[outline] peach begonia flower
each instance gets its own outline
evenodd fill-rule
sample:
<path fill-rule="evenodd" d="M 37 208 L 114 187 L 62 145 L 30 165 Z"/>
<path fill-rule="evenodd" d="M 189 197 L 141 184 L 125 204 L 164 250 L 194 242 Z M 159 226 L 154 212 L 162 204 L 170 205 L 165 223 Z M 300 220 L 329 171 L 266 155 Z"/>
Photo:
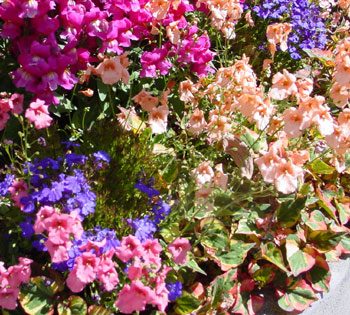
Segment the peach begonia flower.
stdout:
<path fill-rule="evenodd" d="M 190 80 L 186 80 L 181 82 L 180 83 L 179 88 L 180 100 L 184 101 L 185 102 L 193 102 L 194 98 L 194 94 L 198 92 L 198 89 L 194 83 Z"/>
<path fill-rule="evenodd" d="M 214 184 L 216 187 L 220 187 L 221 189 L 226 190 L 227 189 L 228 175 L 223 173 L 223 167 L 222 163 L 215 165 L 215 170 L 216 170 L 214 178 Z"/>
<path fill-rule="evenodd" d="M 297 189 L 298 185 L 298 179 L 302 181 L 303 179 L 303 169 L 299 166 L 292 163 L 292 161 L 288 161 L 285 159 L 281 159 L 278 164 L 276 168 L 276 177 L 274 182 L 276 186 L 277 190 L 285 194 L 289 194 L 293 192 Z"/>
<path fill-rule="evenodd" d="M 139 93 L 132 98 L 133 101 L 141 106 L 143 110 L 150 112 L 151 111 L 156 107 L 159 101 L 158 97 L 155 97 L 153 96 L 143 88 Z"/>
<path fill-rule="evenodd" d="M 272 79 L 272 86 L 269 92 L 269 95 L 272 99 L 277 100 L 283 100 L 287 98 L 287 97 L 291 95 L 295 95 L 298 91 L 298 89 L 295 83 L 296 83 L 296 77 L 285 69 L 283 69 L 283 74 L 279 72 L 274 75 Z"/>
<path fill-rule="evenodd" d="M 105 58 L 93 71 L 93 73 L 101 77 L 103 83 L 106 84 L 112 85 L 121 80 L 126 84 L 130 83 L 129 82 L 129 74 L 125 66 L 121 62 L 122 59 L 124 64 L 126 64 L 125 55 L 121 60 L 121 56 L 114 56 L 116 57 Z"/>
<path fill-rule="evenodd" d="M 196 185 L 200 187 L 201 187 L 205 186 L 203 185 L 210 186 L 205 184 L 210 184 L 215 175 L 213 170 L 211 166 L 209 161 L 205 161 L 201 163 L 200 163 L 198 167 L 191 172 L 191 174 L 194 178 L 195 176 Z"/>
<path fill-rule="evenodd" d="M 198 135 L 206 128 L 207 124 L 204 117 L 204 112 L 201 110 L 197 108 L 196 108 L 190 118 L 186 126 L 187 127 L 189 132 L 195 135 Z"/>
<path fill-rule="evenodd" d="M 178 21 L 171 22 L 166 28 L 166 32 L 167 36 L 172 44 L 177 45 L 179 42 L 181 33 L 178 27 L 178 25 L 180 22 L 180 20 L 176 20 Z"/>
<path fill-rule="evenodd" d="M 304 130 L 310 126 L 312 122 L 312 120 L 309 114 L 305 111 L 299 108 L 298 109 L 293 107 L 292 107 L 285 110 L 282 116 L 284 121 L 284 130 L 288 136 L 292 138 L 296 138 L 300 136 L 303 130 Z"/>
<path fill-rule="evenodd" d="M 336 66 L 335 70 L 334 75 L 335 80 L 341 85 L 346 85 L 350 83 L 350 55 L 343 55 L 345 56 L 341 56 L 341 60 L 337 60 L 338 58 L 336 60 Z"/>
<path fill-rule="evenodd" d="M 224 135 L 231 130 L 232 126 L 231 121 L 227 116 L 223 115 L 221 115 L 219 109 L 214 109 L 216 110 L 212 110 L 209 114 L 209 121 L 207 125 L 208 135 L 207 139 L 209 143 L 212 143 L 221 140 Z"/>
<path fill-rule="evenodd" d="M 117 119 L 120 124 L 124 130 L 129 131 L 133 130 L 133 131 L 137 132 L 141 131 L 146 128 L 146 126 L 144 122 L 142 122 L 142 121 L 136 113 L 134 108 L 125 109 L 125 108 L 118 106 L 118 109 L 122 112 L 118 114 L 117 115 Z"/>
<path fill-rule="evenodd" d="M 161 134 L 167 131 L 167 121 L 169 112 L 169 108 L 166 104 L 155 108 L 149 113 L 148 122 L 151 128 L 153 134 Z"/>
<path fill-rule="evenodd" d="M 25 117 L 31 122 L 33 122 L 36 129 L 40 129 L 45 128 L 50 126 L 52 119 L 49 114 L 48 107 L 43 100 L 38 99 L 36 100 L 31 102 L 25 113 Z"/>
<path fill-rule="evenodd" d="M 158 21 L 164 19 L 166 15 L 167 14 L 171 4 L 171 1 L 167 0 L 152 0 L 148 2 L 147 6 L 148 10 L 152 13 L 153 17 L 157 19 Z"/>
<path fill-rule="evenodd" d="M 251 12 L 252 11 L 248 10 L 247 11 L 244 18 L 246 18 L 244 19 L 248 22 L 249 26 L 253 26 L 255 25 L 254 21 L 251 16 Z"/>
<path fill-rule="evenodd" d="M 324 105 L 320 105 L 319 109 L 316 110 L 313 117 L 313 123 L 315 123 L 316 124 L 318 129 L 322 136 L 324 136 L 332 134 L 334 130 L 334 121 L 332 115 L 330 114 L 330 110 L 328 106 Z"/>
<path fill-rule="evenodd" d="M 333 101 L 337 107 L 342 108 L 344 108 L 348 103 L 350 96 L 350 84 L 344 85 L 340 85 L 338 82 L 334 82 L 330 91 L 330 96 Z"/>
<path fill-rule="evenodd" d="M 287 42 L 288 36 L 292 30 L 292 24 L 288 23 L 275 23 L 270 25 L 267 28 L 266 34 L 269 45 L 268 46 L 270 53 L 271 53 L 273 57 L 274 55 L 277 50 L 277 44 L 280 44 L 280 49 L 285 52 L 288 48 Z"/>
<path fill-rule="evenodd" d="M 296 95 L 297 97 L 297 99 L 303 99 L 309 97 L 313 89 L 313 80 L 309 78 L 299 78 L 298 80 L 297 78 L 296 84 L 298 91 Z"/>

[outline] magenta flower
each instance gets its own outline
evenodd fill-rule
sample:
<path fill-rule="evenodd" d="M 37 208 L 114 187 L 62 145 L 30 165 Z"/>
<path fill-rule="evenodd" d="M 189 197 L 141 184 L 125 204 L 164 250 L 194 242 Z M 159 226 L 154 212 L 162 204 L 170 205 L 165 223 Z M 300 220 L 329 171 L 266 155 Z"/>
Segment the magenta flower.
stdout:
<path fill-rule="evenodd" d="M 172 66 L 170 62 L 166 60 L 166 58 L 168 54 L 168 50 L 165 48 L 156 48 L 151 52 L 145 52 L 143 53 L 141 58 L 142 70 L 140 74 L 140 77 L 157 77 L 158 75 L 156 71 L 157 70 L 159 71 L 161 75 L 165 75 L 168 74 L 169 70 Z"/>

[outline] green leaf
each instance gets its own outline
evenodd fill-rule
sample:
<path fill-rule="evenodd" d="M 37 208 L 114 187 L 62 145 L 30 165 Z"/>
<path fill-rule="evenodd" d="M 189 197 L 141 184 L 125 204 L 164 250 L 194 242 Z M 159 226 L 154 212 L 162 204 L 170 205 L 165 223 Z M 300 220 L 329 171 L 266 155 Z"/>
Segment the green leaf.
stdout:
<path fill-rule="evenodd" d="M 176 178 L 178 173 L 178 164 L 175 157 L 173 157 L 163 170 L 161 173 L 162 178 L 164 179 L 167 184 L 171 184 Z"/>
<path fill-rule="evenodd" d="M 192 260 L 189 260 L 183 265 L 188 267 L 194 271 L 198 272 L 206 276 L 207 275 L 205 271 L 200 268 L 197 263 L 194 259 L 190 259 Z"/>
<path fill-rule="evenodd" d="M 313 243 L 317 249 L 321 250 L 322 251 L 328 251 L 333 249 L 337 246 L 341 239 L 344 234 L 345 233 L 334 233 L 330 231 L 311 231 L 308 236 L 309 236 L 309 241 Z"/>
<path fill-rule="evenodd" d="M 341 224 L 345 225 L 350 219 L 350 208 L 348 207 L 344 207 L 342 203 L 337 201 L 335 198 L 335 204 L 338 211 L 339 217 Z"/>
<path fill-rule="evenodd" d="M 44 285 L 44 280 L 51 280 L 44 277 L 37 276 L 31 279 L 27 285 L 21 289 L 19 296 L 19 300 L 22 307 L 28 315 L 50 315 L 54 313 L 54 302 L 53 298 L 55 294 L 58 290 L 58 285 L 54 281 L 48 286 Z"/>
<path fill-rule="evenodd" d="M 272 280 L 275 274 L 273 271 L 273 267 L 271 265 L 267 267 L 262 267 L 253 274 L 253 279 L 258 283 L 261 288 L 265 286 L 270 280 Z"/>
<path fill-rule="evenodd" d="M 304 310 L 310 306 L 313 302 L 317 300 L 317 299 L 311 286 L 306 283 L 305 280 L 300 280 L 295 282 L 292 286 L 288 287 L 288 288 L 284 296 L 280 298 L 278 302 L 279 306 L 285 310 L 291 311 L 294 310 L 300 312 Z"/>
<path fill-rule="evenodd" d="M 299 219 L 301 210 L 305 208 L 306 197 L 302 198 L 300 198 L 294 201 L 295 200 L 288 201 L 283 203 L 278 207 L 277 212 L 277 216 L 278 220 L 284 228 L 285 227 L 291 227 L 295 225 Z"/>
<path fill-rule="evenodd" d="M 245 243 L 241 241 L 235 240 L 231 240 L 230 243 L 230 251 L 228 252 L 216 251 L 215 255 L 220 261 L 222 263 L 233 268 L 237 267 L 243 263 L 250 249 L 254 247 L 257 244 L 253 243 Z"/>
<path fill-rule="evenodd" d="M 289 272 L 285 266 L 283 259 L 282 254 L 279 248 L 277 248 L 275 244 L 271 242 L 268 242 L 262 246 L 262 257 L 278 267 L 282 270 L 287 273 L 289 273 Z"/>
<path fill-rule="evenodd" d="M 317 188 L 317 192 L 319 199 L 318 204 L 333 218 L 338 224 L 338 220 L 336 216 L 336 209 L 332 204 L 328 197 L 327 192 L 328 191 L 322 191 L 321 189 Z"/>
<path fill-rule="evenodd" d="M 102 101 L 100 102 L 104 102 L 106 100 L 108 93 L 107 85 L 102 82 L 101 80 L 97 80 L 97 87 L 99 98 Z"/>
<path fill-rule="evenodd" d="M 316 174 L 333 174 L 333 173 L 335 170 L 335 168 L 327 164 L 321 160 L 320 159 L 316 159 L 309 165 L 312 171 Z"/>
<path fill-rule="evenodd" d="M 112 312 L 102 306 L 96 305 L 90 305 L 88 309 L 88 315 L 110 315 L 111 313 Z"/>
<path fill-rule="evenodd" d="M 214 218 L 206 218 L 201 221 L 200 225 L 201 229 L 201 233 L 197 236 L 201 239 L 201 244 L 208 247 L 216 250 L 218 249 L 225 250 L 227 247 L 229 238 L 227 229 L 221 221 Z"/>
<path fill-rule="evenodd" d="M 299 243 L 300 241 L 298 235 L 289 235 L 286 239 L 286 253 L 289 264 L 292 272 L 295 277 L 304 272 L 311 269 L 315 265 L 316 259 L 312 255 L 299 249 Z"/>
<path fill-rule="evenodd" d="M 87 313 L 87 306 L 85 302 L 81 297 L 77 296 L 70 296 L 69 298 L 62 303 L 58 303 L 57 310 L 59 315 L 83 315 Z"/>
<path fill-rule="evenodd" d="M 239 221 L 237 229 L 235 230 L 235 234 L 239 234 L 254 235 L 258 236 L 260 235 L 260 231 L 252 220 L 243 219 Z"/>
<path fill-rule="evenodd" d="M 303 222 L 312 230 L 315 231 L 326 231 L 328 230 L 327 223 L 326 225 L 327 220 L 323 213 L 322 212 L 318 210 L 315 210 L 311 212 L 309 216 L 306 215 L 306 213 L 302 215 Z"/>
<path fill-rule="evenodd" d="M 313 289 L 320 292 L 329 292 L 330 286 L 331 274 L 329 270 L 329 267 L 325 259 L 320 256 L 316 256 L 316 263 L 314 267 L 310 270 L 307 272 L 306 277 L 309 282 L 310 282 Z"/>
<path fill-rule="evenodd" d="M 222 276 L 216 277 L 212 293 L 212 307 L 216 310 L 221 303 L 223 299 L 225 294 L 234 287 L 236 280 L 236 278 L 232 279 L 232 277 L 235 272 L 235 270 L 230 270 L 226 276 Z"/>
<path fill-rule="evenodd" d="M 176 300 L 175 312 L 178 314 L 182 314 L 187 315 L 191 313 L 199 307 L 202 302 L 202 301 L 185 291 L 183 291 L 181 297 Z"/>

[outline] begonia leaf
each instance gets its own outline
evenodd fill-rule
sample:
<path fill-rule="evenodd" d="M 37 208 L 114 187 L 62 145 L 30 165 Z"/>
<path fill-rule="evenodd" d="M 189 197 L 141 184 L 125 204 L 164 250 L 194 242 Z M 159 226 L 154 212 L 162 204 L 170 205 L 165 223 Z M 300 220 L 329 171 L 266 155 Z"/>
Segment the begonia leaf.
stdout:
<path fill-rule="evenodd" d="M 88 315 L 110 315 L 111 311 L 99 305 L 90 305 L 88 309 Z"/>
<path fill-rule="evenodd" d="M 291 311 L 295 310 L 300 312 L 304 310 L 310 306 L 313 302 L 317 300 L 317 298 L 311 286 L 307 284 L 305 280 L 302 279 L 294 282 L 292 286 L 288 287 L 284 295 L 278 301 L 279 306 L 283 309 L 287 311 Z"/>
<path fill-rule="evenodd" d="M 312 171 L 316 174 L 332 174 L 335 170 L 335 168 L 327 164 L 323 161 L 319 159 L 316 159 L 309 165 Z"/>
<path fill-rule="evenodd" d="M 299 243 L 300 241 L 298 235 L 289 235 L 286 239 L 286 253 L 287 259 L 289 263 L 290 268 L 294 276 L 297 276 L 302 273 L 306 271 L 311 269 L 315 264 L 316 260 L 312 255 L 304 251 L 299 248 Z"/>
<path fill-rule="evenodd" d="M 301 198 L 294 200 L 284 202 L 278 207 L 277 212 L 277 216 L 278 220 L 283 227 L 291 227 L 295 225 L 299 219 L 301 210 L 305 207 L 306 197 L 302 198 Z"/>
<path fill-rule="evenodd" d="M 58 290 L 58 286 L 55 282 L 50 280 L 39 276 L 31 278 L 29 282 L 26 286 L 22 288 L 19 294 L 19 300 L 22 307 L 28 315 L 49 315 L 54 313 L 54 308 L 53 299 L 55 294 Z"/>
<path fill-rule="evenodd" d="M 239 221 L 237 229 L 235 230 L 235 234 L 241 234 L 254 235 L 259 236 L 260 234 L 259 230 L 255 224 L 255 222 L 250 221 L 252 220 L 243 219 Z"/>
<path fill-rule="evenodd" d="M 262 257 L 278 267 L 282 270 L 287 273 L 289 273 L 289 272 L 285 266 L 282 254 L 279 248 L 277 248 L 275 244 L 271 242 L 268 242 L 261 247 L 262 253 Z"/>
<path fill-rule="evenodd" d="M 245 243 L 241 241 L 235 240 L 231 240 L 230 243 L 230 249 L 228 252 L 224 251 L 216 251 L 215 255 L 222 263 L 231 267 L 231 268 L 235 268 L 243 263 L 250 249 L 254 247 L 256 243 Z"/>
<path fill-rule="evenodd" d="M 317 192 L 319 199 L 318 203 L 336 222 L 338 222 L 338 220 L 336 216 L 336 209 L 328 198 L 324 193 L 323 191 L 318 188 L 317 187 Z"/>
<path fill-rule="evenodd" d="M 328 264 L 324 258 L 320 256 L 316 256 L 316 262 L 313 268 L 307 272 L 306 277 L 307 279 L 310 283 L 313 289 L 319 292 L 329 292 L 330 286 L 331 273 L 330 273 Z"/>
<path fill-rule="evenodd" d="M 189 260 L 183 265 L 188 267 L 194 271 L 198 272 L 204 275 L 207 275 L 205 271 L 200 268 L 197 263 L 194 259 L 190 259 L 192 260 Z"/>
<path fill-rule="evenodd" d="M 199 307 L 202 302 L 202 301 L 185 291 L 183 291 L 181 297 L 176 299 L 176 303 L 175 310 L 176 314 L 189 314 L 191 313 Z"/>
<path fill-rule="evenodd" d="M 200 224 L 201 232 L 198 237 L 200 238 L 202 245 L 216 250 L 219 249 L 223 250 L 227 249 L 229 237 L 228 236 L 228 232 L 224 224 L 220 220 L 213 218 L 206 218 L 200 221 L 202 222 Z"/>
<path fill-rule="evenodd" d="M 309 241 L 313 243 L 317 250 L 324 251 L 328 251 L 333 249 L 337 246 L 340 241 L 340 240 L 345 233 L 334 233 L 330 231 L 311 231 L 308 235 L 308 237 Z"/>
<path fill-rule="evenodd" d="M 273 271 L 273 269 L 272 265 L 267 266 L 269 267 L 262 267 L 253 274 L 253 279 L 258 283 L 260 287 L 263 287 L 268 283 L 274 278 L 275 274 Z"/>
<path fill-rule="evenodd" d="M 341 224 L 345 225 L 350 219 L 350 208 L 348 203 L 346 204 L 344 203 L 343 205 L 342 203 L 335 200 L 335 204 L 338 211 L 339 217 Z"/>
<path fill-rule="evenodd" d="M 318 210 L 314 210 L 307 216 L 303 220 L 304 222 L 311 230 L 316 231 L 327 231 L 328 229 L 326 222 L 326 218 L 322 212 Z"/>
<path fill-rule="evenodd" d="M 81 297 L 73 295 L 63 302 L 58 304 L 57 309 L 59 315 L 83 315 L 87 313 L 87 306 L 85 302 Z"/>

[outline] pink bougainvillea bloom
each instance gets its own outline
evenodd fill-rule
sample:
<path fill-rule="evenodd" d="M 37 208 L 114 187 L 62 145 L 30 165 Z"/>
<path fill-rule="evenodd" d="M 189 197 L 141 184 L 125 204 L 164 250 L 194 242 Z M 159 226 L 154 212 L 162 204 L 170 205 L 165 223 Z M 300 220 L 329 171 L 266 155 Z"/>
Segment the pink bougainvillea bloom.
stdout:
<path fill-rule="evenodd" d="M 40 129 L 45 128 L 50 126 L 52 119 L 49 114 L 48 107 L 43 100 L 38 99 L 36 100 L 31 102 L 28 109 L 26 110 L 25 115 L 25 116 L 29 121 L 34 123 L 36 129 Z"/>
<path fill-rule="evenodd" d="M 169 109 L 167 105 L 163 105 L 153 109 L 149 114 L 148 122 L 151 128 L 153 134 L 161 134 L 167 131 L 167 121 L 168 119 Z"/>
<path fill-rule="evenodd" d="M 139 280 L 136 280 L 131 283 L 130 287 L 127 283 L 119 293 L 118 298 L 115 304 L 121 312 L 126 314 L 130 314 L 136 311 L 141 311 L 145 310 L 146 304 L 150 303 L 155 300 L 155 294 L 150 288 L 146 286 Z"/>
<path fill-rule="evenodd" d="M 191 245 L 188 239 L 184 238 L 177 238 L 170 244 L 167 247 L 169 251 L 173 256 L 173 259 L 175 263 L 179 264 L 183 264 L 187 262 L 187 251 L 191 251 Z"/>
<path fill-rule="evenodd" d="M 118 258 L 124 262 L 126 262 L 132 258 L 137 257 L 139 257 L 143 255 L 144 250 L 141 243 L 139 239 L 138 239 L 134 236 L 130 235 L 122 238 L 122 241 L 120 246 L 115 249 L 115 253 Z"/>

